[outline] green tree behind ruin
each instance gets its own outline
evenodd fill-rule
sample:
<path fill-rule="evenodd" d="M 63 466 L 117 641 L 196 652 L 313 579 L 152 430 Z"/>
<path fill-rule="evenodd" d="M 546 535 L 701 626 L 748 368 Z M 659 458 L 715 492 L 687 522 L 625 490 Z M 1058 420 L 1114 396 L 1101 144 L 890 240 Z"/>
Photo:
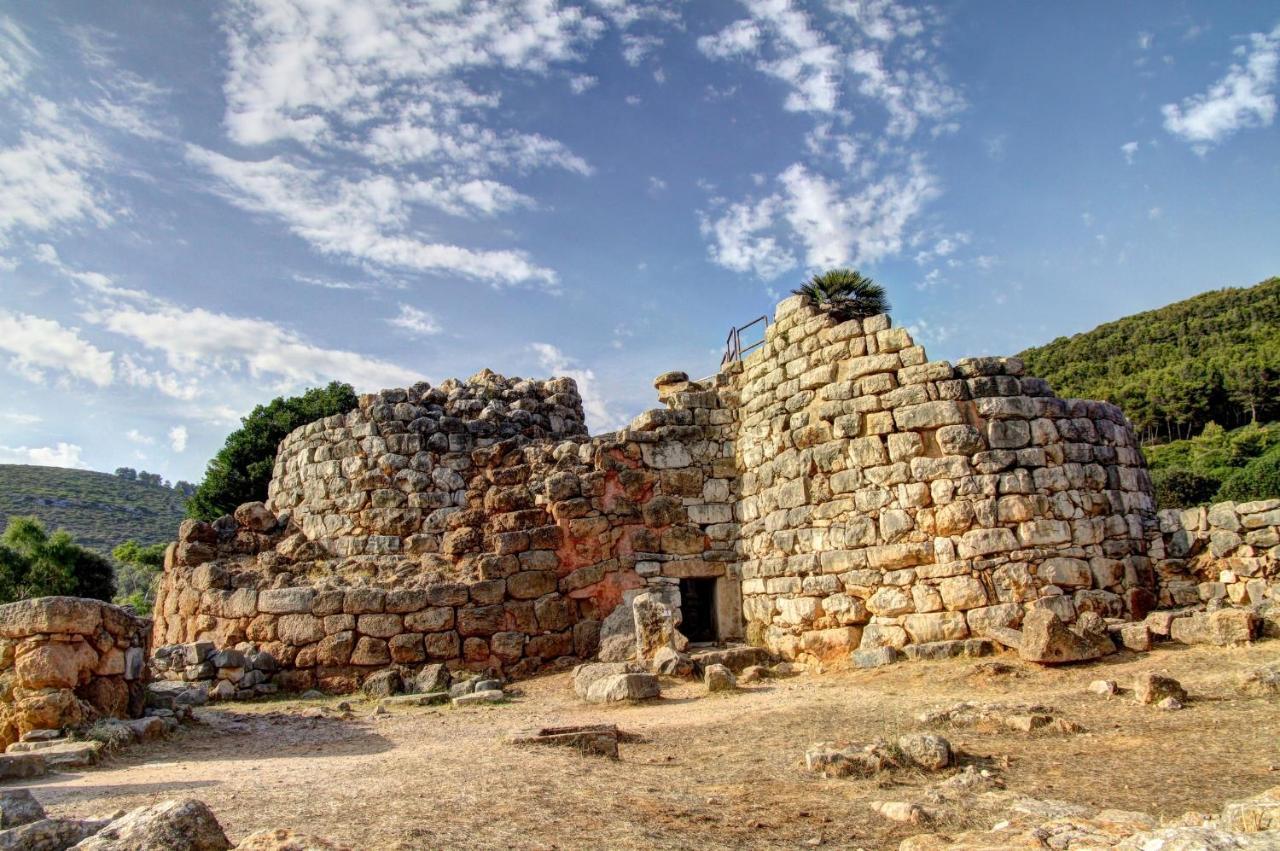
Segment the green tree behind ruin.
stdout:
<path fill-rule="evenodd" d="M 1106 400 L 1121 406 L 1145 444 L 1197 436 L 1211 421 L 1230 429 L 1252 422 L 1264 423 L 1280 418 L 1280 278 L 1273 277 L 1252 287 L 1222 289 L 1099 326 L 1089 332 L 1061 338 L 1021 353 L 1029 372 L 1047 380 L 1059 396 Z"/>
<path fill-rule="evenodd" d="M 114 569 L 110 559 L 78 545 L 67 531 L 61 530 L 49 533 L 38 519 L 31 517 L 12 517 L 8 522 L 0 541 L 0 604 L 38 596 L 69 595 L 111 601 L 115 593 Z"/>
<path fill-rule="evenodd" d="M 212 520 L 229 513 L 245 502 L 265 500 L 279 442 L 295 428 L 328 416 L 345 413 L 356 407 L 358 399 L 351 385 L 335 381 L 322 388 L 312 388 L 297 396 L 276 398 L 266 405 L 259 405 L 242 420 L 242 426 L 228 436 L 223 447 L 209 463 L 204 477 L 187 503 L 188 516 L 204 520 Z"/>

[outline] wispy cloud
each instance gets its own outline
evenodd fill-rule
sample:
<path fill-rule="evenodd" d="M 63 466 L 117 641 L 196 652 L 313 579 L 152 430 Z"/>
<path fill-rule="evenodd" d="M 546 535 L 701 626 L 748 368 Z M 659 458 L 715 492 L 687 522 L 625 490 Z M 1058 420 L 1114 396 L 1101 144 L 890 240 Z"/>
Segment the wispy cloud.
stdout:
<path fill-rule="evenodd" d="M 11 370 L 33 381 L 44 381 L 46 372 L 89 382 L 101 388 L 110 385 L 115 377 L 112 352 L 101 350 L 83 338 L 78 329 L 65 326 L 56 321 L 20 313 L 14 313 L 0 309 L 0 350 L 12 354 L 9 363 Z"/>
<path fill-rule="evenodd" d="M 1165 130 L 1191 143 L 1196 152 L 1203 154 L 1241 129 L 1250 127 L 1269 126 L 1275 118 L 1277 108 L 1274 91 L 1280 59 L 1280 24 L 1269 33 L 1254 33 L 1248 36 L 1247 44 L 1236 49 L 1235 54 L 1241 61 L 1232 64 L 1226 74 L 1204 92 L 1184 99 L 1180 104 L 1167 104 L 1162 107 Z"/>
<path fill-rule="evenodd" d="M 391 325 L 413 336 L 432 336 L 440 333 L 442 329 L 437 320 L 433 315 L 427 312 L 406 304 L 401 304 L 397 316 L 385 320 Z"/>

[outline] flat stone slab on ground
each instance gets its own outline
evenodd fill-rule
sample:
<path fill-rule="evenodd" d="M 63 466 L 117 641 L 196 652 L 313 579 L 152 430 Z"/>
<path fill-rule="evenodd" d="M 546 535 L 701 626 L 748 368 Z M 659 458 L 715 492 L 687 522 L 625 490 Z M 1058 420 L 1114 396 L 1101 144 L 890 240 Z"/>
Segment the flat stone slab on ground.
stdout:
<path fill-rule="evenodd" d="M 640 737 L 620 731 L 615 724 L 595 724 L 540 728 L 536 731 L 517 735 L 510 740 L 517 745 L 539 744 L 572 747 L 586 753 L 604 756 L 617 759 L 619 755 L 618 744 L 622 742 L 639 740 Z"/>
<path fill-rule="evenodd" d="M 766 666 L 772 662 L 771 654 L 764 648 L 749 646 L 732 647 L 701 651 L 690 654 L 692 660 L 703 669 L 713 664 L 721 664 L 728 668 L 735 674 L 740 674 L 748 667 L 755 665 Z"/>
<path fill-rule="evenodd" d="M 379 701 L 380 705 L 390 707 L 407 707 L 436 705 L 449 703 L 451 698 L 447 691 L 431 692 L 433 693 L 400 695 L 383 698 Z"/>
<path fill-rule="evenodd" d="M 23 779 L 44 776 L 48 768 L 43 755 L 36 753 L 16 753 L 12 754 L 0 754 L 0 780 Z"/>
<path fill-rule="evenodd" d="M 490 690 L 478 691 L 456 697 L 452 699 L 453 706 L 463 706 L 483 704 L 491 704 L 503 702 L 508 698 L 501 689 L 488 689 Z"/>

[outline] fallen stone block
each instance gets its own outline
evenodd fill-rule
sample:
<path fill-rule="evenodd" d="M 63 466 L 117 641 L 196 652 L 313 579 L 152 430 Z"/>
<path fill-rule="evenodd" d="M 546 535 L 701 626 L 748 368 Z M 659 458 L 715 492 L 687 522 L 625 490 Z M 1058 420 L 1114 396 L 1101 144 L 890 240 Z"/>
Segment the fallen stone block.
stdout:
<path fill-rule="evenodd" d="M 737 688 L 737 680 L 734 674 L 727 666 L 716 663 L 706 667 L 704 671 L 704 683 L 709 692 L 726 691 L 731 691 Z"/>
<path fill-rule="evenodd" d="M 641 700 L 658 697 L 661 691 L 660 685 L 655 675 L 643 673 L 624 673 L 611 675 L 595 681 L 588 688 L 585 699 L 592 703 L 604 703 Z"/>
<path fill-rule="evenodd" d="M 1180 702 L 1187 701 L 1187 694 L 1185 690 L 1177 680 L 1151 672 L 1144 672 L 1136 675 L 1134 681 L 1134 696 L 1137 701 L 1144 704 L 1156 704 L 1167 698 L 1173 698 Z"/>
<path fill-rule="evenodd" d="M 28 789 L 18 788 L 0 790 L 0 828 L 6 829 L 42 820 L 46 818 L 44 810 Z"/>
<path fill-rule="evenodd" d="M 597 724 L 541 728 L 534 732 L 516 735 L 511 740 L 514 745 L 529 745 L 536 744 L 569 747 L 575 748 L 585 754 L 599 755 L 615 759 L 619 757 L 619 742 L 636 741 L 639 737 L 622 732 L 615 725 Z"/>
<path fill-rule="evenodd" d="M 1239 689 L 1242 693 L 1255 696 L 1266 696 L 1280 694 L 1280 666 L 1254 668 L 1239 675 L 1238 682 Z"/>
<path fill-rule="evenodd" d="M 1019 650 L 1022 642 L 1022 631 L 1011 628 L 992 625 L 987 627 L 984 631 L 984 635 L 992 641 L 1014 651 Z"/>
<path fill-rule="evenodd" d="M 574 690 L 578 697 L 585 699 L 592 684 L 599 680 L 617 675 L 631 673 L 645 673 L 644 668 L 636 662 L 596 662 L 583 664 L 574 668 L 572 681 Z"/>
<path fill-rule="evenodd" d="M 750 646 L 742 646 L 719 649 L 709 650 L 693 653 L 690 657 L 696 665 L 705 668 L 713 664 L 722 664 L 736 674 L 740 674 L 747 668 L 751 666 L 768 666 L 772 661 L 771 655 L 765 648 Z"/>
<path fill-rule="evenodd" d="M 489 689 L 478 691 L 452 698 L 453 706 L 460 707 L 473 705 L 503 703 L 507 700 L 506 694 L 500 689 Z"/>
<path fill-rule="evenodd" d="M 43 819 L 5 830 L 0 831 L 0 851 L 44 851 L 52 849 L 84 848 L 79 843 L 93 836 L 109 824 L 109 820 Z M 187 846 L 173 846 L 177 849 Z M 148 846 L 158 848 L 162 846 Z"/>
<path fill-rule="evenodd" d="M 49 771 L 43 754 L 0 754 L 0 781 L 17 781 L 31 777 L 43 777 Z"/>
<path fill-rule="evenodd" d="M 1170 628 L 1170 637 L 1174 640 L 1187 645 L 1206 644 L 1221 646 L 1249 642 L 1256 636 L 1257 618 L 1253 612 L 1241 609 L 1222 609 L 1208 613 L 1199 613 L 1175 619 Z"/>
<path fill-rule="evenodd" d="M 83 840 L 76 847 L 78 851 L 146 851 L 164 849 L 171 851 L 226 851 L 232 847 L 216 818 L 207 805 L 197 799 L 187 798 L 167 801 L 133 810 L 107 824 L 89 838 Z"/>
<path fill-rule="evenodd" d="M 1094 680 L 1089 684 L 1088 689 L 1091 693 L 1109 697 L 1118 694 L 1118 684 L 1112 680 Z"/>
<path fill-rule="evenodd" d="M 419 694 L 398 695 L 380 699 L 380 705 L 390 707 L 413 707 L 446 704 L 452 699 L 447 691 L 438 691 L 433 693 Z"/>
<path fill-rule="evenodd" d="M 1105 649 L 1096 642 L 1071 630 L 1052 612 L 1046 609 L 1035 609 L 1027 614 L 1023 621 L 1022 637 L 1018 648 L 1020 657 L 1025 660 L 1045 664 L 1058 664 L 1092 660 L 1105 655 Z"/>

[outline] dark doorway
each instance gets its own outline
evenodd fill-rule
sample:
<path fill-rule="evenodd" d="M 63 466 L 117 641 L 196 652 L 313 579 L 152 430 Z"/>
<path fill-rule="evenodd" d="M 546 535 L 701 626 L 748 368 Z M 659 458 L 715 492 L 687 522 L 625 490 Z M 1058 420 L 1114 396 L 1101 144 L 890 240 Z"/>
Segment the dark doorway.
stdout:
<path fill-rule="evenodd" d="M 714 578 L 686 578 L 680 580 L 682 622 L 679 630 L 693 643 L 715 642 L 717 638 L 714 617 Z"/>

